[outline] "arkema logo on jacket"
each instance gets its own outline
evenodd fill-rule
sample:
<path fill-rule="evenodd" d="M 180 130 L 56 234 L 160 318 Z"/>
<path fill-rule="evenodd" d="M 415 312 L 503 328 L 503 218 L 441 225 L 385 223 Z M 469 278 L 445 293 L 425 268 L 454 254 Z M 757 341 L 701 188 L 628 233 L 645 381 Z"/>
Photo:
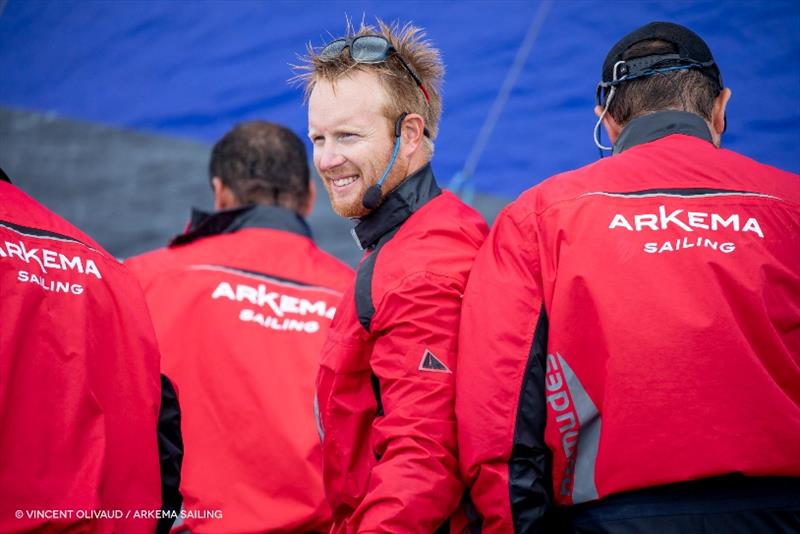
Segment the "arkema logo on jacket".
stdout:
<path fill-rule="evenodd" d="M 0 257 L 9 258 L 16 258 L 28 264 L 37 264 L 43 274 L 48 274 L 48 269 L 77 271 L 82 274 L 92 275 L 101 280 L 102 276 L 94 261 L 77 256 L 70 256 L 51 250 L 43 248 L 28 248 L 23 241 L 13 243 L 6 240 L 0 248 Z"/>
<path fill-rule="evenodd" d="M 0 258 L 10 259 L 14 262 L 26 264 L 26 269 L 20 269 L 17 274 L 17 282 L 32 283 L 41 287 L 45 290 L 55 293 L 61 293 L 79 295 L 83 293 L 84 289 L 82 285 L 68 281 L 49 279 L 52 270 L 76 272 L 82 275 L 92 276 L 102 280 L 102 276 L 94 261 L 80 256 L 68 255 L 49 249 L 38 247 L 31 247 L 22 240 L 13 242 L 5 240 L 0 246 Z"/>
<path fill-rule="evenodd" d="M 253 322 L 269 329 L 302 332 L 312 334 L 320 330 L 319 320 L 304 318 L 309 315 L 331 320 L 336 311 L 335 307 L 331 307 L 323 300 L 310 300 L 277 292 L 269 289 L 266 284 L 252 285 L 222 281 L 216 287 L 211 295 L 211 299 L 225 299 L 238 302 L 245 302 L 259 307 L 260 309 L 242 308 L 239 314 L 239 319 L 246 322 Z M 294 318 L 290 316 L 298 316 L 301 318 Z"/>
<path fill-rule="evenodd" d="M 716 250 L 725 253 L 732 253 L 736 247 L 735 242 L 723 241 L 708 233 L 724 230 L 754 234 L 763 240 L 764 236 L 761 226 L 756 218 L 736 213 L 723 214 L 712 212 L 686 210 L 682 208 L 669 209 L 664 205 L 660 205 L 656 213 L 643 213 L 631 215 L 616 213 L 609 224 L 608 229 L 621 229 L 631 232 L 657 232 L 667 230 L 676 230 L 696 235 L 656 242 L 646 242 L 643 247 L 644 252 L 661 254 L 667 252 L 673 252 L 698 247 Z"/>

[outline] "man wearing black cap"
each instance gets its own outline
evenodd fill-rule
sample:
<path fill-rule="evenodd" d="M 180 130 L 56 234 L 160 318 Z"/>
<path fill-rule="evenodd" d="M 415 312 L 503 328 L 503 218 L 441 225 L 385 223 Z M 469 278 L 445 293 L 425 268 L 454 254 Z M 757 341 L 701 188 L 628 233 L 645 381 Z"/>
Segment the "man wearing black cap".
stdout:
<path fill-rule="evenodd" d="M 470 274 L 462 311 L 456 403 L 461 465 L 486 532 L 693 532 L 798 532 L 800 522 L 800 178 L 719 147 L 725 127 L 725 107 L 731 95 L 705 42 L 687 28 L 671 23 L 649 23 L 615 44 L 605 61 L 598 93 L 596 144 L 601 123 L 613 144 L 613 156 L 578 170 L 555 176 L 528 191 L 501 213 Z"/>

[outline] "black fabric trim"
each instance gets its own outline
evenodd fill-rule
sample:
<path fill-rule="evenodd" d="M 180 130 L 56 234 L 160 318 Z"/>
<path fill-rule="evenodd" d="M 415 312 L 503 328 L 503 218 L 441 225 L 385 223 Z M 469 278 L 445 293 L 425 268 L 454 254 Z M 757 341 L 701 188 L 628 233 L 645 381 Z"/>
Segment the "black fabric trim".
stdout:
<path fill-rule="evenodd" d="M 91 248 L 86 244 L 72 237 L 50 231 L 21 225 L 2 220 L 0 220 L 0 225 L 5 226 L 21 234 L 33 237 L 48 238 L 52 238 L 72 242 Z"/>
<path fill-rule="evenodd" d="M 634 197 L 639 196 L 657 194 L 664 194 L 677 195 L 689 197 L 716 194 L 752 194 L 761 195 L 761 193 L 750 191 L 733 190 L 704 188 L 665 188 L 661 189 L 652 189 L 629 192 L 609 192 L 609 194 Z"/>
<path fill-rule="evenodd" d="M 156 530 L 157 534 L 168 534 L 173 523 L 172 516 L 179 513 L 183 499 L 179 490 L 181 478 L 181 469 L 184 449 L 181 428 L 181 412 L 176 392 L 172 383 L 165 375 L 161 373 L 161 403 L 158 422 L 158 443 L 160 462 L 162 497 L 162 509 L 166 512 L 163 517 L 159 519 Z"/>
<path fill-rule="evenodd" d="M 356 275 L 355 294 L 355 301 L 359 321 L 366 331 L 370 333 L 371 323 L 375 310 L 372 295 L 372 281 L 376 259 L 381 248 L 393 238 L 395 234 L 400 230 L 399 226 L 380 238 L 374 249 L 370 254 L 358 267 Z"/>
<path fill-rule="evenodd" d="M 355 293 L 355 300 L 357 313 L 359 322 L 366 331 L 369 332 L 372 318 L 375 312 L 374 304 L 372 298 L 372 279 L 374 271 L 374 266 L 377 256 L 378 250 L 374 250 L 359 266 L 356 274 Z"/>
<path fill-rule="evenodd" d="M 12 183 L 10 178 L 9 177 L 4 171 L 1 167 L 0 170 L 0 181 L 6 181 L 4 182 Z"/>
<path fill-rule="evenodd" d="M 210 213 L 195 208 L 192 209 L 189 229 L 184 233 L 173 238 L 168 245 L 172 246 L 183 245 L 204 237 L 234 232 L 241 229 L 250 228 L 262 228 L 280 230 L 295 233 L 304 237 L 311 238 L 311 231 L 305 220 L 298 213 L 282 207 L 262 204 L 256 204 Z"/>
<path fill-rule="evenodd" d="M 369 214 L 359 220 L 358 224 L 353 228 L 353 233 L 362 249 L 366 250 L 374 247 L 385 234 L 398 227 L 416 211 L 432 199 L 442 193 L 435 179 L 429 162 L 416 172 L 408 177 L 393 191 L 386 196 L 378 207 Z"/>
<path fill-rule="evenodd" d="M 663 111 L 635 118 L 625 125 L 614 146 L 613 154 L 617 154 L 635 146 L 653 141 L 674 134 L 683 134 L 693 136 L 712 143 L 712 137 L 708 125 L 701 117 L 692 113 L 680 111 Z"/>
<path fill-rule="evenodd" d="M 384 416 L 384 411 L 382 402 L 381 398 L 380 387 L 380 383 L 378 377 L 373 372 L 371 375 L 371 383 L 373 391 L 377 404 L 376 413 L 376 417 Z"/>
<path fill-rule="evenodd" d="M 356 274 L 356 289 L 355 293 L 356 301 L 356 311 L 358 314 L 358 321 L 368 333 L 370 324 L 372 321 L 372 316 L 375 315 L 375 306 L 372 302 L 372 276 L 375 269 L 375 260 L 378 256 L 378 251 L 375 250 L 359 265 Z"/>
<path fill-rule="evenodd" d="M 449 534 L 450 532 L 450 519 L 448 518 L 435 532 L 435 534 Z"/>
<path fill-rule="evenodd" d="M 376 374 L 372 373 L 370 377 L 372 387 L 374 396 L 376 401 L 376 406 L 375 417 L 382 417 L 384 414 L 384 410 L 381 395 L 380 381 Z M 380 462 L 382 455 L 373 450 L 373 452 L 376 462 Z"/>
<path fill-rule="evenodd" d="M 483 522 L 471 498 L 470 490 L 469 488 L 464 491 L 460 505 L 463 510 L 468 521 L 468 523 L 459 534 L 481 534 L 483 527 Z"/>
<path fill-rule="evenodd" d="M 544 440 L 544 433 L 546 420 L 545 397 L 545 379 L 549 321 L 543 304 L 535 330 L 520 394 L 511 455 L 508 462 L 509 474 L 509 490 L 514 528 L 516 532 L 535 532 L 541 527 L 552 504 L 552 478 L 551 474 L 552 456 Z"/>
<path fill-rule="evenodd" d="M 632 530 L 638 532 L 656 532 L 656 524 L 664 528 L 668 526 L 691 525 L 698 521 L 689 519 L 698 516 L 707 518 L 742 512 L 753 515 L 752 520 L 760 515 L 759 525 L 764 520 L 763 529 L 755 528 L 752 523 L 741 531 L 748 532 L 785 532 L 777 528 L 778 523 L 773 520 L 771 528 L 767 526 L 772 512 L 780 509 L 800 510 L 800 478 L 780 477 L 747 477 L 737 473 L 728 475 L 677 483 L 614 494 L 599 500 L 568 507 L 568 515 L 579 532 L 617 532 L 617 529 L 605 530 L 609 523 L 621 525 L 619 532 L 626 531 L 625 527 L 641 524 L 641 528 Z M 731 532 L 727 529 L 718 531 Z M 711 528 L 710 532 L 718 532 Z"/>

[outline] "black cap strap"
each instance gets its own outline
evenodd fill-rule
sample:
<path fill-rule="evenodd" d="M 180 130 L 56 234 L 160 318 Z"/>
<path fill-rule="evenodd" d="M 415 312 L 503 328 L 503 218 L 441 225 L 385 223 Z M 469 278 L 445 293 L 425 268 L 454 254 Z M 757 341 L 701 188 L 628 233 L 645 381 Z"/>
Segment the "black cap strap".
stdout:
<path fill-rule="evenodd" d="M 603 92 L 608 90 L 625 82 L 640 78 L 682 70 L 697 69 L 706 74 L 705 70 L 715 65 L 714 59 L 701 62 L 675 54 L 657 54 L 620 61 L 619 67 L 615 66 L 612 80 L 608 81 L 602 80 L 598 83 L 596 96 L 597 104 L 602 106 L 605 99 Z M 719 90 L 722 90 L 721 79 L 717 76 L 708 76 L 717 83 Z"/>
<path fill-rule="evenodd" d="M 691 59 L 682 57 L 678 54 L 662 54 L 660 55 L 653 55 L 625 60 L 623 64 L 619 66 L 618 70 L 619 78 L 607 82 L 602 80 L 599 86 L 606 88 L 618 85 L 623 82 L 660 73 L 696 68 L 700 69 L 709 67 L 714 65 L 714 61 L 699 62 Z"/>

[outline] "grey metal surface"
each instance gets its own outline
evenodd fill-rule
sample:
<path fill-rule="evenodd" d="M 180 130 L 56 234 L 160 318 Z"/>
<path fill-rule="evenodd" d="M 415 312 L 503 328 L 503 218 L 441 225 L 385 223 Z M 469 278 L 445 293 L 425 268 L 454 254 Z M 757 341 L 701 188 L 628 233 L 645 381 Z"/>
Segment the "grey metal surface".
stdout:
<path fill-rule="evenodd" d="M 182 231 L 188 219 L 190 205 L 211 210 L 212 198 L 207 176 L 207 167 L 210 145 L 101 125 L 45 114 L 0 107 L 0 165 L 20 188 L 91 236 L 114 255 L 123 258 L 163 246 L 171 236 Z M 333 214 L 322 184 L 317 182 L 317 201 L 309 222 L 316 240 L 322 248 L 354 266 L 362 255 L 350 235 L 351 223 Z M 479 195 L 474 202 L 490 223 L 508 200 Z"/>

